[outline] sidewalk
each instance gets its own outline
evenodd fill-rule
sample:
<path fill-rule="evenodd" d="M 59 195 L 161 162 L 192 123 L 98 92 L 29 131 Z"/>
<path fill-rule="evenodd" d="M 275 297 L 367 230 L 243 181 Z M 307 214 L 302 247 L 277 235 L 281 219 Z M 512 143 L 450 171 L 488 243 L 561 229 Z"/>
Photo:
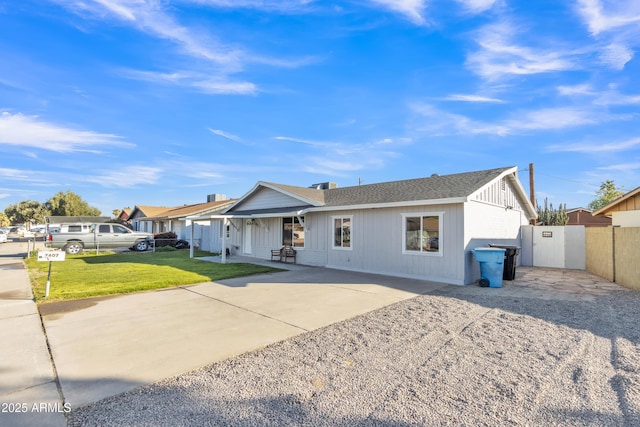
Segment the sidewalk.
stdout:
<path fill-rule="evenodd" d="M 34 302 L 28 275 L 23 262 L 23 257 L 27 251 L 27 242 L 0 243 L 0 343 L 0 422 L 0 426 L 44 426 L 67 426 L 63 408 L 38 310 Z"/>

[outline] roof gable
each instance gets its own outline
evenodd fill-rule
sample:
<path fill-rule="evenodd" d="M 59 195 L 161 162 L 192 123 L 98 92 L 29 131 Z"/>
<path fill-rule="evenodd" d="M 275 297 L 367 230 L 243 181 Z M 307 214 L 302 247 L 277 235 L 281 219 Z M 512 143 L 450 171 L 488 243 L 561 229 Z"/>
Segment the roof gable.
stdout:
<path fill-rule="evenodd" d="M 156 216 L 172 208 L 167 207 L 148 206 L 136 205 L 132 211 L 130 215 L 130 219 L 138 219 L 147 217 Z"/>
<path fill-rule="evenodd" d="M 593 212 L 593 216 L 602 215 L 611 215 L 612 212 L 621 211 L 640 210 L 640 187 L 637 188 L 627 193 L 603 207 Z"/>
<path fill-rule="evenodd" d="M 210 202 L 188 205 L 186 205 L 168 209 L 159 213 L 154 216 L 150 216 L 144 219 L 150 220 L 159 219 L 172 219 L 181 218 L 190 215 L 195 215 L 199 214 L 220 212 L 236 200 L 230 199 L 232 200 L 226 200 Z"/>
<path fill-rule="evenodd" d="M 263 182 L 259 182 L 247 193 L 243 196 L 233 205 L 226 212 L 230 213 L 264 211 L 283 208 L 303 208 L 315 206 L 322 206 L 324 197 L 323 190 L 314 189 Z"/>

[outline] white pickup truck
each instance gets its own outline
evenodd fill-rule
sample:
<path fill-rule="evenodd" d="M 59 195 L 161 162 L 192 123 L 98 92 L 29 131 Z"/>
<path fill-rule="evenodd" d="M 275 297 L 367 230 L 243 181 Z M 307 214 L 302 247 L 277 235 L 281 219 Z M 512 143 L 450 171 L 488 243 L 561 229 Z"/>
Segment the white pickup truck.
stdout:
<path fill-rule="evenodd" d="M 67 254 L 76 254 L 80 253 L 85 249 L 129 248 L 139 251 L 145 251 L 152 246 L 154 239 L 153 234 L 149 233 L 133 231 L 119 224 L 113 223 L 101 223 L 97 224 L 91 224 L 88 230 L 75 232 L 54 232 L 46 234 L 45 247 L 64 249 Z"/>

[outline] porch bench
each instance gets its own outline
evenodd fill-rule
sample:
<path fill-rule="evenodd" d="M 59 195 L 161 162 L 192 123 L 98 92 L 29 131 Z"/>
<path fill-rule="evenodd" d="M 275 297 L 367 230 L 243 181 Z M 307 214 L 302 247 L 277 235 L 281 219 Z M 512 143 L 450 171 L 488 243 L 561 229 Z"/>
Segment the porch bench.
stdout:
<path fill-rule="evenodd" d="M 281 261 L 281 257 L 282 251 L 284 248 L 284 247 L 280 249 L 271 250 L 271 261 L 278 260 L 276 261 Z"/>
<path fill-rule="evenodd" d="M 288 259 L 292 259 L 294 264 L 296 263 L 296 250 L 291 247 L 287 246 L 286 246 L 282 248 L 281 253 L 281 262 L 285 262 L 286 263 Z"/>
<path fill-rule="evenodd" d="M 280 262 L 288 262 L 288 260 L 293 260 L 294 265 L 296 261 L 296 250 L 289 246 L 283 246 L 282 248 L 278 249 L 271 250 L 271 261 L 276 260 Z"/>

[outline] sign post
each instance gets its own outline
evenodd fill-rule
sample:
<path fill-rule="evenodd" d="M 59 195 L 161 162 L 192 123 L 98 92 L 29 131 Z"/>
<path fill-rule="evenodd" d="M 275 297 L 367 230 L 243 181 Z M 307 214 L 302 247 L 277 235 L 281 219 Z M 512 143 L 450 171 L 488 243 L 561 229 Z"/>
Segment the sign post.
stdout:
<path fill-rule="evenodd" d="M 44 262 L 48 261 L 49 265 L 48 274 L 46 283 L 45 298 L 49 296 L 50 287 L 50 283 L 52 264 L 53 261 L 64 261 L 66 253 L 63 251 L 38 251 L 38 261 L 44 261 Z"/>

